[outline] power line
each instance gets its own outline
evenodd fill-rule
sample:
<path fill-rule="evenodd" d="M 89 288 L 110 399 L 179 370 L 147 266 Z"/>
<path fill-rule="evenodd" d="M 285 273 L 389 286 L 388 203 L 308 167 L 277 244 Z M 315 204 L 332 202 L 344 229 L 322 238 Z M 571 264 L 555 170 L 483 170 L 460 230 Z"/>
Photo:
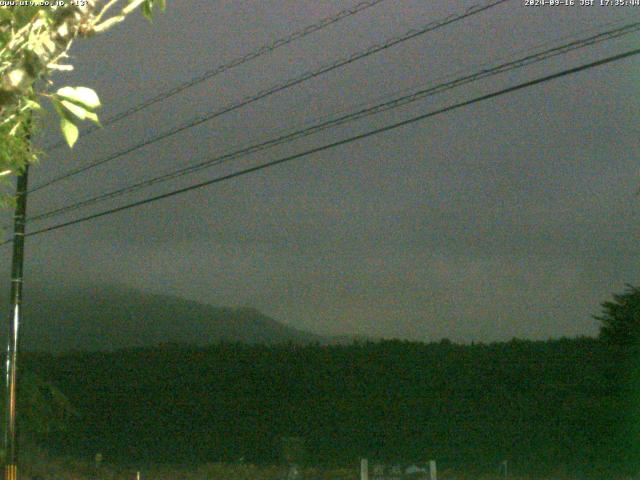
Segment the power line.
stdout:
<path fill-rule="evenodd" d="M 77 202 L 48 211 L 30 218 L 30 221 L 37 221 L 52 217 L 106 200 L 112 199 L 125 194 L 134 192 L 140 189 L 199 171 L 216 165 L 305 137 L 326 129 L 350 122 L 375 114 L 409 104 L 422 99 L 457 87 L 512 70 L 534 64 L 568 52 L 635 32 L 640 31 L 640 22 L 635 22 L 618 28 L 599 33 L 590 37 L 574 41 L 539 52 L 489 68 L 443 83 L 366 108 L 295 131 L 282 136 L 225 154 L 213 158 L 169 173 L 158 176 Z"/>
<path fill-rule="evenodd" d="M 109 162 L 147 146 L 230 112 L 317 77 L 404 42 L 440 28 L 480 13 L 511 0 L 494 0 L 493 2 L 480 6 L 471 7 L 461 14 L 447 16 L 443 20 L 431 22 L 420 29 L 412 29 L 402 35 L 373 46 L 327 65 L 261 91 L 256 94 L 241 100 L 209 114 L 193 119 L 187 123 L 176 127 L 149 139 L 110 155 L 107 157 L 56 177 L 31 189 L 30 194 L 56 183 Z"/>
<path fill-rule="evenodd" d="M 290 44 L 295 41 L 381 3 L 387 0 L 371 0 L 361 2 L 351 8 L 345 9 L 316 23 L 307 26 L 285 37 L 276 40 L 253 51 L 207 71 L 180 84 L 167 91 L 163 92 L 113 116 L 102 122 L 102 126 L 108 126 L 151 106 L 167 99 L 183 91 L 229 70 Z M 60 141 L 45 148 L 51 150 L 67 145 L 65 141 Z M 101 128 L 94 126 L 82 131 L 82 135 L 87 136 Z"/>
<path fill-rule="evenodd" d="M 303 152 L 291 155 L 260 165 L 248 168 L 193 185 L 114 208 L 30 232 L 25 236 L 32 236 L 56 230 L 147 204 L 214 184 L 228 180 L 294 160 L 383 133 L 467 106 L 563 77 L 640 54 L 640 48 L 638 48 L 606 58 L 532 80 L 442 108 L 399 122 L 379 128 L 341 140 L 310 149 Z"/>

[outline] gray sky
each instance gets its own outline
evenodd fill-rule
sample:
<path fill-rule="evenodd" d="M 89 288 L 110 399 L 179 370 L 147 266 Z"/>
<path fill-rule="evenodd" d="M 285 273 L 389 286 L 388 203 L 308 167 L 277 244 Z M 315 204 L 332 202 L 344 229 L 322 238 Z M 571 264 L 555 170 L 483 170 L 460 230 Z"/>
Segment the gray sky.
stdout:
<path fill-rule="evenodd" d="M 349 333 L 425 340 L 488 341 L 516 337 L 539 338 L 596 334 L 598 305 L 629 283 L 638 284 L 639 162 L 640 63 L 636 57 L 501 97 L 309 157 L 132 210 L 28 239 L 26 277 L 53 285 L 104 281 L 221 305 L 251 305 L 289 325 L 323 334 Z M 402 44 L 180 134 L 30 196 L 29 212 L 34 214 L 253 143 L 331 115 L 465 73 L 538 49 L 612 28 L 608 23 L 639 20 L 640 7 L 525 7 L 516 0 Z M 352 1 L 170 1 L 167 12 L 150 24 L 137 16 L 108 35 L 76 43 L 72 60 L 77 72 L 59 79 L 60 84 L 92 86 L 101 94 L 103 119 L 203 72 L 356 3 Z M 280 82 L 448 14 L 464 12 L 473 2 L 390 0 L 228 72 L 81 140 L 75 150 L 57 149 L 32 170 L 31 185 L 36 184 Z M 638 33 L 496 77 L 183 178 L 37 225 L 44 226 L 183 186 L 410 117 L 429 110 L 638 46 Z M 8 271 L 10 252 L 6 247 L 3 264 Z"/>

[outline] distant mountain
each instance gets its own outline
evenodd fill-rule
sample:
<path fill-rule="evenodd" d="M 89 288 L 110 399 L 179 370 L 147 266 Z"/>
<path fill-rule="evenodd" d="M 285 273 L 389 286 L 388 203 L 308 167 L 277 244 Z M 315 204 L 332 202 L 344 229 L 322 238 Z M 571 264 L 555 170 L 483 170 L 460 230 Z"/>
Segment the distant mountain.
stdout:
<path fill-rule="evenodd" d="M 205 345 L 221 341 L 270 344 L 291 342 L 301 344 L 314 342 L 327 343 L 329 339 L 287 326 L 252 308 L 238 308 L 218 307 L 170 296 L 151 294 L 119 286 L 93 286 L 80 289 L 40 288 L 32 285 L 25 295 L 24 310 L 24 319 L 21 329 L 21 346 L 24 350 L 58 352 L 74 350 L 93 351 L 157 345 L 163 343 Z M 0 337 L 4 341 L 7 329 L 3 326 Z M 2 311 L 9 312 L 4 301 L 5 307 Z"/>

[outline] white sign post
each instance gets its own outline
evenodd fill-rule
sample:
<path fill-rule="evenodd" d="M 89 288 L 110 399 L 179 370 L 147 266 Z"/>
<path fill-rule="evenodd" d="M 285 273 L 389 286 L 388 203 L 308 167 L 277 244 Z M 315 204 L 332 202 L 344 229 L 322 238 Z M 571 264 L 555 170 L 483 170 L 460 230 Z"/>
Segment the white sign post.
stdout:
<path fill-rule="evenodd" d="M 360 480 L 369 480 L 368 465 L 368 460 L 364 458 L 362 460 L 361 458 L 360 469 Z"/>
<path fill-rule="evenodd" d="M 437 480 L 437 474 L 436 461 L 434 460 L 430 460 L 429 463 L 430 480 Z"/>

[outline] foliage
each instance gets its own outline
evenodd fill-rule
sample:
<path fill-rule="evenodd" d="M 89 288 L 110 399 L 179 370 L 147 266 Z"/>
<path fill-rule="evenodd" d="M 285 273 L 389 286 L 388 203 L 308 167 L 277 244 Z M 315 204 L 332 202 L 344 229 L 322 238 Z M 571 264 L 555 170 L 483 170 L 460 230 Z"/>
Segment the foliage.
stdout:
<path fill-rule="evenodd" d="M 601 304 L 603 310 L 602 315 L 593 317 L 602 322 L 600 332 L 600 338 L 610 343 L 621 345 L 640 345 L 640 288 L 631 285 L 627 285 L 627 291 L 622 294 L 613 294 L 613 301 L 608 301 Z"/>
<path fill-rule="evenodd" d="M 33 130 L 32 115 L 42 110 L 41 101 L 45 99 L 51 102 L 60 119 L 61 132 L 71 148 L 79 136 L 78 123 L 86 120 L 98 123 L 97 110 L 100 106 L 99 98 L 92 89 L 80 86 L 59 88 L 53 91 L 52 72 L 73 70 L 72 64 L 64 63 L 75 40 L 105 32 L 125 20 L 128 15 L 140 7 L 145 17 L 150 18 L 154 7 L 164 10 L 166 0 L 79 0 L 63 2 L 48 2 L 52 6 L 0 6 L 0 175 L 6 175 L 20 170 L 26 163 L 36 161 L 37 153 L 30 150 L 30 136 Z"/>
<path fill-rule="evenodd" d="M 32 373 L 28 372 L 20 377 L 20 387 L 18 391 L 18 402 L 20 406 L 20 413 L 18 417 L 18 430 L 21 438 L 21 442 L 31 446 L 37 442 L 47 438 L 52 434 L 63 432 L 69 428 L 71 420 L 77 416 L 78 412 L 74 409 L 69 400 L 54 384 Z M 0 403 L 0 411 L 4 417 L 6 396 L 2 395 Z M 4 450 L 0 450 L 0 458 L 4 458 Z"/>
<path fill-rule="evenodd" d="M 20 405 L 19 426 L 21 433 L 37 437 L 47 436 L 49 433 L 64 431 L 69 427 L 69 421 L 77 415 L 77 411 L 73 407 L 68 399 L 55 385 L 33 374 L 28 374 L 21 381 L 18 401 Z"/>
<path fill-rule="evenodd" d="M 361 456 L 380 461 L 421 462 L 435 457 L 442 467 L 477 473 L 495 473 L 502 460 L 508 459 L 513 472 L 549 474 L 564 464 L 571 473 L 593 473 L 596 467 L 621 474 L 639 466 L 634 450 L 638 437 L 629 432 L 629 366 L 615 348 L 591 338 L 543 342 L 521 341 L 487 345 L 426 344 L 396 341 L 327 346 L 217 344 L 209 347 L 160 347 L 113 352 L 31 356 L 25 359 L 25 366 L 62 386 L 82 416 L 57 443 L 60 453 L 88 458 L 100 451 L 107 459 L 144 467 L 164 460 L 195 465 L 213 461 L 236 462 L 242 457 L 248 463 L 277 463 L 282 457 L 283 437 L 304 438 L 307 465 L 351 465 Z"/>

